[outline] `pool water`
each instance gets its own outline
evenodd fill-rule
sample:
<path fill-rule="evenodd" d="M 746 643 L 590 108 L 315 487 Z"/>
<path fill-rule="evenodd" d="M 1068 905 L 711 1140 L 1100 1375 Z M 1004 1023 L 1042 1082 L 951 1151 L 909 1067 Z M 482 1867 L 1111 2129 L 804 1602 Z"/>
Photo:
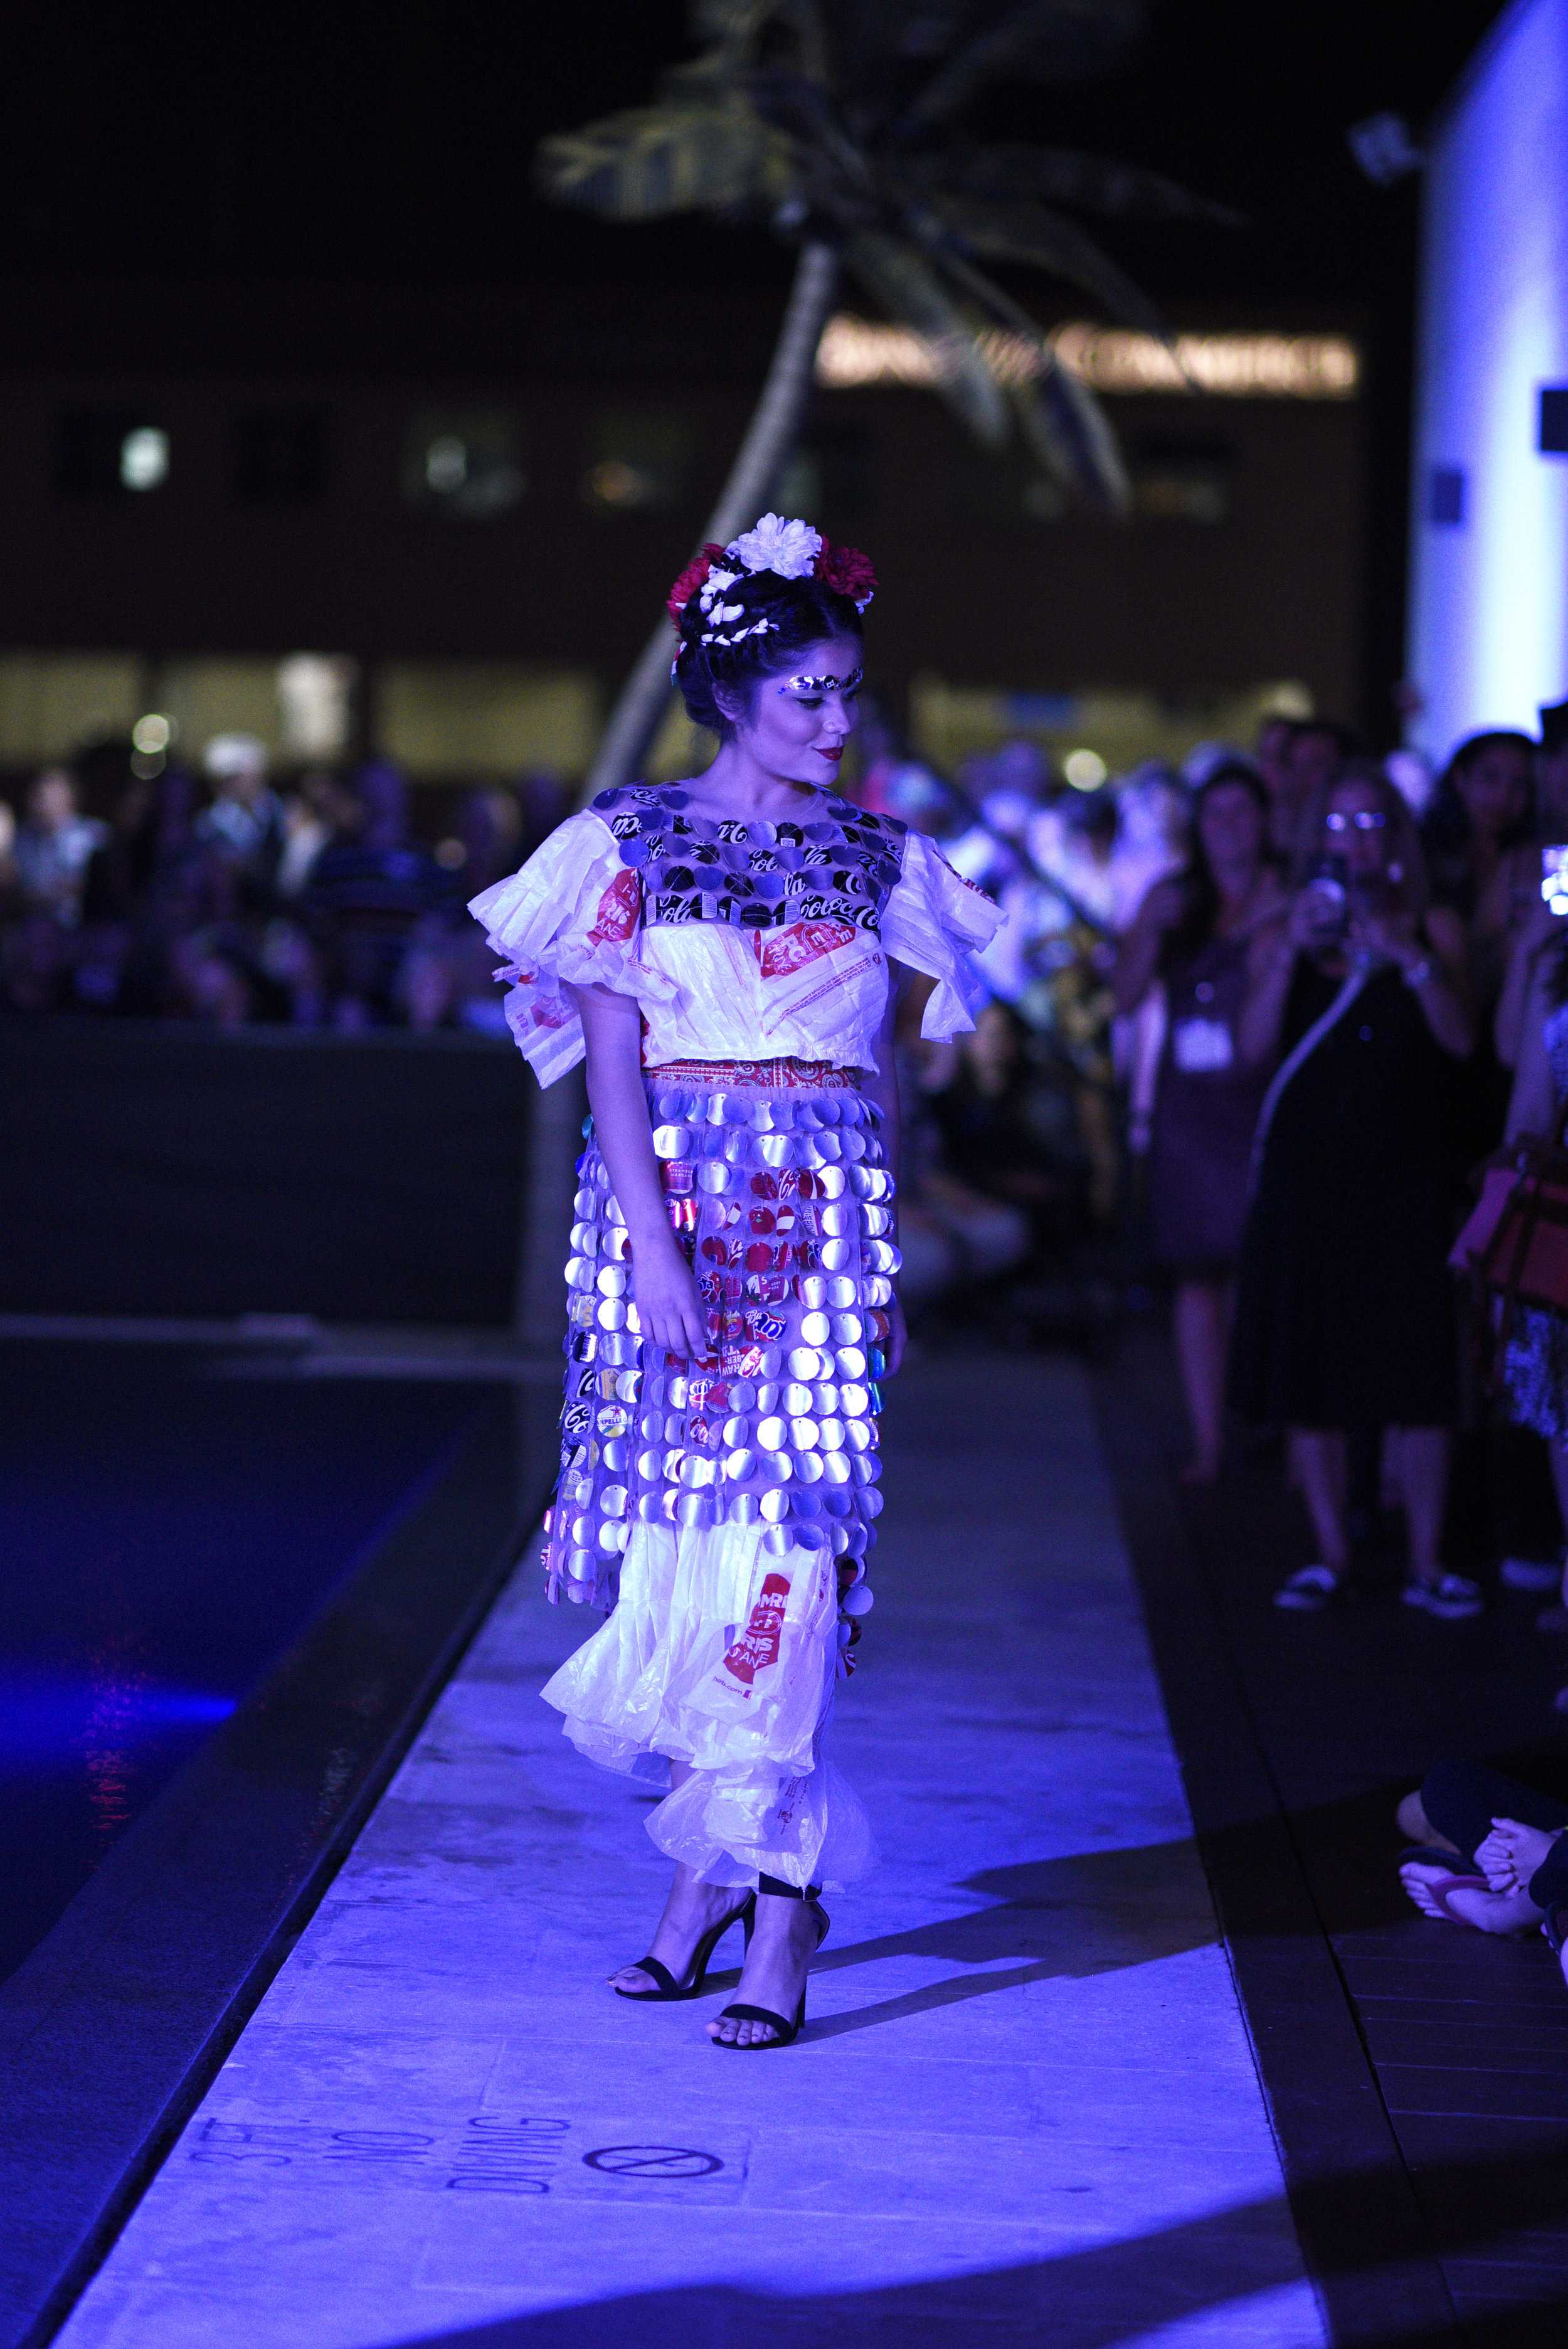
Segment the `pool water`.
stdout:
<path fill-rule="evenodd" d="M 207 1375 L 210 1358 L 149 1347 L 0 1344 L 0 1958 L 3 1978 L 47 1931 L 119 1834 L 297 1637 L 329 1596 L 433 1481 L 482 1402 L 482 1392 L 459 1384 L 218 1379 Z"/>

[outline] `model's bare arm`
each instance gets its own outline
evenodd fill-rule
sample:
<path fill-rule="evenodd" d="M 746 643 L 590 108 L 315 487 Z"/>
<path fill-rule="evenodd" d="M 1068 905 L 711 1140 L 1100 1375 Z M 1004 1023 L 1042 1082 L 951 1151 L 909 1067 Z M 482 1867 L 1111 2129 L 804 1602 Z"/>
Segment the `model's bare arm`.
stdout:
<path fill-rule="evenodd" d="M 706 1318 L 691 1272 L 669 1223 L 659 1177 L 642 1075 L 640 1019 L 635 999 L 596 986 L 580 986 L 569 990 L 580 1011 L 587 1046 L 587 1083 L 597 1138 L 613 1191 L 624 1216 L 631 1247 L 634 1292 L 644 1336 L 667 1352 L 699 1358 L 709 1350 Z"/>
<path fill-rule="evenodd" d="M 881 1136 L 884 1164 L 893 1184 L 893 1219 L 889 1236 L 896 1247 L 898 1240 L 898 1188 L 901 1166 L 902 1118 L 897 1074 L 895 1038 L 903 970 L 890 962 L 890 982 L 887 1003 L 875 1040 L 876 1072 L 868 1072 L 864 1092 L 882 1113 Z M 902 1364 L 905 1342 L 905 1326 L 895 1284 L 893 1301 L 889 1310 L 890 1330 L 886 1351 L 886 1375 L 892 1376 Z"/>

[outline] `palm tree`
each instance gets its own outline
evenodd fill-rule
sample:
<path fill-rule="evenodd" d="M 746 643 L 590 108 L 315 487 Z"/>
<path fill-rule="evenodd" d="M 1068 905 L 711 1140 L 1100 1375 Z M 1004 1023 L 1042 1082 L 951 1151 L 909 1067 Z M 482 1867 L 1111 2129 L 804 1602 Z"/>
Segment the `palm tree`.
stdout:
<path fill-rule="evenodd" d="M 1063 210 L 1222 222 L 1234 217 L 1152 172 L 1074 150 L 977 140 L 961 128 L 973 99 L 1003 79 L 1063 84 L 1107 71 L 1130 55 L 1143 30 L 1144 0 L 692 0 L 698 56 L 663 76 L 657 102 L 544 140 L 535 161 L 541 189 L 553 198 L 622 221 L 697 212 L 737 225 L 765 225 L 799 246 L 792 288 L 763 393 L 703 536 L 725 544 L 756 517 L 797 439 L 809 398 L 818 343 L 841 277 L 848 273 L 880 309 L 917 334 L 933 356 L 934 385 L 985 448 L 1020 445 L 1057 490 L 1103 512 L 1123 513 L 1129 492 L 1116 441 L 1093 395 L 1060 365 L 1040 327 L 982 264 L 1027 265 L 1087 293 L 1122 322 L 1163 335 L 1160 314 L 1113 261 Z M 590 775 L 590 791 L 625 780 L 643 759 L 668 698 L 669 636 L 661 621 L 622 693 Z"/>

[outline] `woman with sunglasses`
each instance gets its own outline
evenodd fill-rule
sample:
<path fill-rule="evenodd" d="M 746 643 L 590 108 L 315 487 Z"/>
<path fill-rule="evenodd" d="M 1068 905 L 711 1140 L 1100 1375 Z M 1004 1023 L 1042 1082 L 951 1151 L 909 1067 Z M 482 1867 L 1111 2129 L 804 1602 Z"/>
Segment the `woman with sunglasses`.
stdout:
<path fill-rule="evenodd" d="M 1305 829 L 1292 913 L 1274 953 L 1254 976 L 1237 1032 L 1241 1057 L 1261 1066 L 1279 1058 L 1260 1119 L 1251 1203 L 1243 1247 L 1230 1384 L 1232 1404 L 1244 1421 L 1289 1428 L 1295 1475 L 1309 1509 L 1318 1556 L 1274 1594 L 1283 1608 L 1320 1609 L 1339 1593 L 1348 1570 L 1347 1440 L 1352 1431 L 1385 1431 L 1408 1522 L 1410 1560 L 1404 1601 L 1448 1620 L 1476 1613 L 1481 1602 L 1474 1584 L 1444 1569 L 1440 1543 L 1458 1382 L 1451 1278 L 1447 1269 L 1457 1195 L 1449 1108 L 1453 1074 L 1473 1048 L 1463 923 L 1452 910 L 1430 905 L 1419 843 L 1404 800 L 1376 767 L 1359 766 L 1326 788 Z"/>

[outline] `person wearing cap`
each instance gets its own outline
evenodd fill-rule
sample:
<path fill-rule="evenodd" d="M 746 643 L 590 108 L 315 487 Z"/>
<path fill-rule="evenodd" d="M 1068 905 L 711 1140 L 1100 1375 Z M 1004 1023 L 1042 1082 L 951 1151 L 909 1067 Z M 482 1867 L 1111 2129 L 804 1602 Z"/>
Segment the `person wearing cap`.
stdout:
<path fill-rule="evenodd" d="M 194 829 L 198 839 L 243 868 L 247 880 L 267 891 L 273 885 L 285 843 L 283 807 L 269 784 L 267 752 L 259 739 L 238 732 L 215 735 L 207 746 L 201 765 L 212 787 L 212 800 L 198 817 Z"/>

